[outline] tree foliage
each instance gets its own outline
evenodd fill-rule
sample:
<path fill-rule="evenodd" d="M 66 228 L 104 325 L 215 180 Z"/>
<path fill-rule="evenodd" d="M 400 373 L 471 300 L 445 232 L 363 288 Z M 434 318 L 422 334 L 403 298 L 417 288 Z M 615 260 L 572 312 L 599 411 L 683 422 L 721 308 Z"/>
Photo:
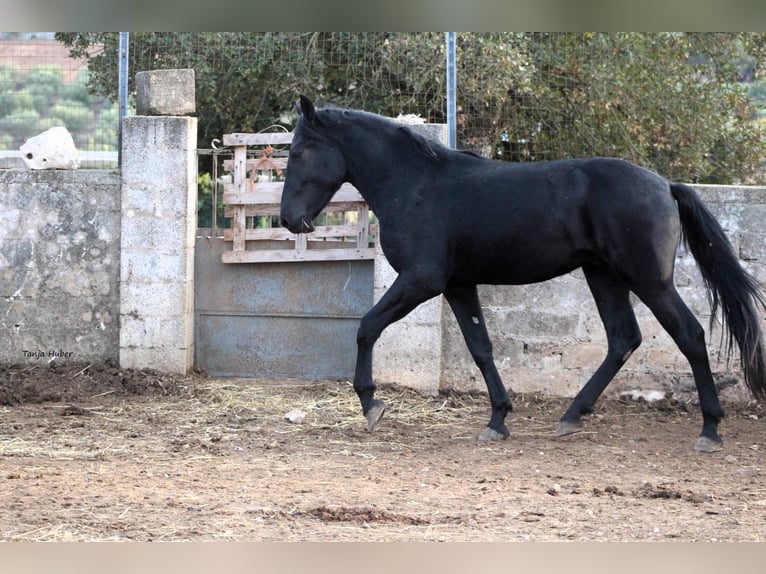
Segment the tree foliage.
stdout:
<path fill-rule="evenodd" d="M 766 146 L 750 97 L 738 80 L 745 69 L 749 79 L 758 79 L 766 51 L 763 33 L 486 33 L 462 33 L 457 35 L 458 145 L 501 159 L 527 161 L 598 155 L 623 157 L 680 181 L 730 183 L 754 180 Z M 359 108 L 383 114 L 416 113 L 433 122 L 445 122 L 445 41 L 443 33 L 131 33 L 130 71 L 188 67 L 195 69 L 201 148 L 228 131 L 258 131 L 276 123 L 289 126 L 296 118 L 292 105 L 299 93 L 309 94 L 321 103 Z M 89 57 L 91 92 L 114 99 L 117 94 L 117 33 L 62 33 L 55 36 L 69 47 L 72 55 Z"/>
<path fill-rule="evenodd" d="M 755 111 L 745 89 L 737 81 L 746 53 L 751 66 L 764 60 L 763 35 L 749 34 L 651 34 L 622 33 L 618 34 L 535 34 L 530 45 L 531 62 L 544 82 L 536 81 L 534 90 L 514 93 L 509 105 L 509 132 L 525 137 L 524 145 L 502 146 L 503 152 L 515 152 L 515 159 L 542 159 L 596 155 L 623 157 L 656 170 L 670 178 L 695 182 L 731 183 L 753 177 L 766 150 L 761 129 L 753 120 Z"/>
<path fill-rule="evenodd" d="M 71 131 L 76 145 L 94 150 L 113 148 L 117 139 L 116 118 L 110 125 L 104 114 L 103 102 L 93 101 L 84 89 L 84 78 L 80 77 L 78 82 L 64 83 L 64 71 L 59 65 L 38 65 L 28 69 L 16 66 L 0 64 L 0 146 L 4 148 L 17 148 L 27 139 L 53 126 L 65 126 Z M 114 130 L 105 128 L 103 136 L 99 137 L 94 126 L 100 124 L 114 126 Z"/>

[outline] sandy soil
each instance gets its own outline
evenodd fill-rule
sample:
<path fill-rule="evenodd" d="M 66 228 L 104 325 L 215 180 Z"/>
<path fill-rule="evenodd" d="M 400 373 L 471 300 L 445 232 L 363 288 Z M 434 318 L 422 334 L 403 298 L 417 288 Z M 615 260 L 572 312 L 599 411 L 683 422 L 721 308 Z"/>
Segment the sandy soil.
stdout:
<path fill-rule="evenodd" d="M 581 434 L 559 439 L 552 435 L 568 401 L 537 396 L 514 396 L 516 411 L 508 418 L 509 440 L 481 445 L 475 439 L 490 417 L 487 397 L 472 395 L 422 396 L 408 390 L 386 387 L 378 392 L 390 409 L 374 433 L 367 432 L 350 383 L 329 381 L 219 380 L 196 375 L 180 379 L 148 371 L 123 372 L 110 364 L 46 368 L 4 367 L 0 372 L 0 540 L 247 540 L 280 541 L 358 540 L 370 541 L 411 540 L 615 540 L 750 541 L 766 539 L 766 448 L 763 407 L 752 404 L 726 405 L 729 416 L 721 425 L 725 450 L 708 456 L 692 451 L 702 421 L 695 404 L 602 401 Z M 284 416 L 297 409 L 306 414 L 301 422 L 289 423 Z"/>

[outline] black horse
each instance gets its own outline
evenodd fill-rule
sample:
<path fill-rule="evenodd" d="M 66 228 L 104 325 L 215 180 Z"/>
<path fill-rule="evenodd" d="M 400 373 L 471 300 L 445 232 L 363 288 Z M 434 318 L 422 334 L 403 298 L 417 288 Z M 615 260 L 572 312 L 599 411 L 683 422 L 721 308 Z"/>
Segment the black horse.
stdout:
<path fill-rule="evenodd" d="M 509 436 L 504 420 L 512 405 L 493 361 L 492 350 L 477 293 L 477 284 L 525 284 L 544 281 L 582 267 L 607 333 L 608 349 L 605 360 L 577 395 L 560 421 L 559 436 L 580 431 L 582 414 L 591 413 L 599 396 L 641 342 L 641 334 L 628 296 L 631 291 L 647 305 L 689 361 L 697 388 L 704 422 L 695 449 L 710 452 L 723 447 L 717 428 L 723 414 L 708 361 L 704 330 L 677 293 L 673 280 L 675 255 L 681 236 L 697 261 L 707 288 L 713 316 L 720 305 L 726 327 L 726 347 L 730 355 L 738 345 L 745 382 L 756 399 L 766 399 L 766 364 L 756 308 L 765 305 L 757 281 L 741 268 L 721 227 L 690 187 L 669 181 L 648 170 L 618 159 L 600 158 L 517 164 L 495 161 L 445 147 L 424 138 L 403 125 L 374 114 L 342 109 L 316 110 L 310 98 L 300 96 L 300 113 L 289 157 L 281 204 L 281 224 L 296 234 L 312 232 L 312 222 L 344 181 L 357 187 L 379 219 L 381 248 L 399 277 L 360 322 L 354 387 L 371 431 L 386 409 L 374 395 L 371 349 L 383 330 L 432 297 L 443 294 L 454 312 L 469 349 L 487 384 L 493 414 L 480 439 L 491 440 Z"/>

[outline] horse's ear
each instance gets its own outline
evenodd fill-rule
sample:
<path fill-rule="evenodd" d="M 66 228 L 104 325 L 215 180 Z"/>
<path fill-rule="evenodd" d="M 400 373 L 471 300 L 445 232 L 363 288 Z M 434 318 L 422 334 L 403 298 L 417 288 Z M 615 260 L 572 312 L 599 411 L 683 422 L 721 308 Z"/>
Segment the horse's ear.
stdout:
<path fill-rule="evenodd" d="M 300 107 L 301 113 L 309 123 L 313 123 L 315 116 L 315 108 L 313 103 L 307 96 L 300 94 Z"/>

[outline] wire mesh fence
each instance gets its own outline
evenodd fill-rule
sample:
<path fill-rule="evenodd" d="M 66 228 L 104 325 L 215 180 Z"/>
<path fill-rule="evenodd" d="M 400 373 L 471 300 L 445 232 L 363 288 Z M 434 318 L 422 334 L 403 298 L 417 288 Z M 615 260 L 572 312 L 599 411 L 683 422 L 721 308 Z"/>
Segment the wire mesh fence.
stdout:
<path fill-rule="evenodd" d="M 457 38 L 457 147 L 507 161 L 533 161 L 599 155 L 623 157 L 673 178 L 694 182 L 737 183 L 762 181 L 759 165 L 765 149 L 758 111 L 766 107 L 766 90 L 758 75 L 764 54 L 764 34 L 510 33 L 458 33 Z M 276 125 L 290 130 L 298 116 L 292 105 L 300 92 L 312 96 L 319 104 L 351 107 L 391 116 L 414 113 L 428 122 L 446 123 L 446 41 L 444 33 L 273 32 L 245 33 L 130 33 L 129 93 L 137 71 L 187 67 L 195 70 L 200 149 L 209 149 L 224 133 L 260 131 Z M 25 138 L 53 125 L 66 125 L 80 150 L 92 154 L 117 151 L 119 120 L 117 103 L 118 33 L 0 34 L 0 150 L 15 151 Z"/>
<path fill-rule="evenodd" d="M 80 153 L 83 166 L 112 167 L 117 163 L 118 117 L 117 106 L 105 98 L 92 96 L 88 91 L 88 61 L 84 58 L 72 58 L 67 48 L 55 39 L 51 33 L 9 34 L 0 34 L 0 166 L 23 165 L 17 150 L 29 138 L 53 126 L 65 126 L 70 132 Z"/>

